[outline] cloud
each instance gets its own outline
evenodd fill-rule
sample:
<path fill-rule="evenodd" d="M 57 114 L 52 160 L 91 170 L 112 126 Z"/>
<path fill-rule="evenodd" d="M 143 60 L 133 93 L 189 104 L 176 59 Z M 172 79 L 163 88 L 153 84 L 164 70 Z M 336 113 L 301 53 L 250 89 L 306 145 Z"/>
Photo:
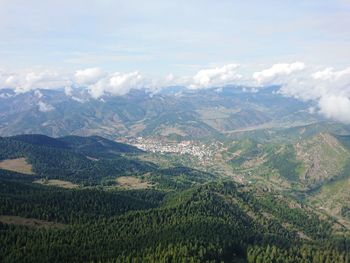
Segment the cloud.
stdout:
<path fill-rule="evenodd" d="M 265 70 L 253 75 L 254 79 L 260 83 L 282 85 L 278 92 L 283 95 L 305 101 L 314 101 L 318 106 L 312 112 L 320 114 L 328 118 L 345 123 L 350 123 L 350 67 L 337 71 L 330 67 L 313 72 L 305 70 L 302 63 L 299 64 L 301 65 L 292 67 L 285 64 L 278 64 L 280 65 L 286 65 L 282 67 L 276 67 L 274 66 L 269 69 Z M 284 70 L 276 70 L 279 69 L 284 68 Z M 272 74 L 273 71 L 277 74 Z M 275 72 L 281 72 L 278 74 Z"/>
<path fill-rule="evenodd" d="M 0 80 L 1 88 L 6 87 L 12 88 L 17 93 L 22 93 L 42 88 L 46 89 L 63 88 L 67 96 L 73 97 L 77 88 L 85 87 L 91 97 L 96 99 L 105 95 L 120 96 L 127 94 L 131 89 L 144 89 L 151 93 L 155 93 L 165 87 L 172 86 L 185 86 L 191 89 L 195 89 L 215 87 L 220 87 L 225 85 L 234 83 L 243 77 L 236 72 L 240 65 L 234 64 L 229 64 L 224 66 L 208 69 L 199 70 L 194 76 L 187 76 L 177 77 L 171 74 L 164 77 L 152 78 L 143 76 L 140 72 L 136 71 L 128 72 L 121 72 L 107 73 L 96 67 L 76 70 L 74 73 L 62 73 L 47 71 L 38 72 L 6 73 L 0 72 Z"/>
<path fill-rule="evenodd" d="M 80 85 L 91 85 L 96 83 L 105 75 L 102 71 L 101 69 L 94 67 L 96 68 L 89 68 L 81 70 L 77 70 L 75 73 L 74 78 L 75 82 Z"/>
<path fill-rule="evenodd" d="M 38 101 L 37 106 L 38 104 L 39 110 L 39 111 L 43 112 L 47 112 L 51 111 L 55 109 L 53 106 L 42 101 Z"/>
<path fill-rule="evenodd" d="M 41 97 L 42 99 L 43 95 L 40 91 L 41 90 L 35 90 L 34 93 L 36 97 L 40 99 Z"/>
<path fill-rule="evenodd" d="M 321 71 L 318 71 L 312 74 L 312 78 L 313 78 L 315 82 L 314 86 L 319 88 L 322 94 L 321 94 L 318 105 L 319 105 L 319 112 L 328 118 L 331 118 L 344 123 L 350 123 L 350 67 L 337 71 L 332 68 L 327 68 Z"/>
<path fill-rule="evenodd" d="M 73 96 L 73 90 L 72 86 L 65 86 L 64 89 L 65 95 L 70 97 Z"/>
<path fill-rule="evenodd" d="M 126 94 L 133 88 L 137 88 L 141 86 L 142 86 L 143 78 L 141 74 L 137 71 L 133 72 L 124 74 L 118 72 L 113 74 L 109 80 L 110 88 L 108 92 L 114 95 L 122 95 Z"/>
<path fill-rule="evenodd" d="M 38 100 L 39 110 L 46 112 L 53 110 L 53 106 L 47 104 L 42 101 L 43 96 L 38 89 L 52 89 L 63 88 L 66 95 L 79 102 L 84 102 L 91 98 L 98 99 L 104 96 L 122 96 L 134 89 L 144 89 L 151 93 L 156 93 L 164 87 L 173 86 L 185 86 L 190 89 L 219 88 L 229 84 L 245 85 L 250 92 L 267 85 L 280 85 L 278 93 L 304 101 L 313 101 L 315 106 L 310 112 L 323 115 L 328 118 L 350 124 L 350 105 L 350 67 L 339 70 L 329 67 L 324 68 L 306 67 L 302 61 L 293 63 L 280 63 L 254 73 L 243 76 L 238 72 L 241 67 L 237 64 L 230 64 L 219 67 L 200 70 L 192 76 L 182 76 L 177 77 L 171 74 L 162 78 L 146 77 L 138 71 L 107 73 L 98 68 L 92 68 L 82 69 L 69 73 L 46 70 L 42 71 L 35 71 L 7 72 L 0 69 L 0 88 L 11 88 L 17 93 L 33 91 Z M 4 94 L 0 96 L 6 99 L 7 95 Z M 249 68 L 244 70 L 249 72 Z"/>
<path fill-rule="evenodd" d="M 283 95 L 305 101 L 316 101 L 317 107 L 312 109 L 310 112 L 320 114 L 328 118 L 345 123 L 350 123 L 350 67 L 342 70 L 337 71 L 330 67 L 318 71 L 312 72 L 312 68 L 306 68 L 304 63 L 300 62 L 290 63 L 292 64 L 284 63 L 276 64 L 267 69 L 253 73 L 253 80 L 259 85 L 280 85 L 281 87 L 278 92 Z"/>
<path fill-rule="evenodd" d="M 267 69 L 265 69 L 259 72 L 255 72 L 253 75 L 253 79 L 257 82 L 258 85 L 281 84 L 285 82 L 287 77 L 294 73 L 299 72 L 305 69 L 305 64 L 301 62 L 295 62 L 290 64 L 286 63 L 283 63 L 275 64 L 271 67 Z"/>
<path fill-rule="evenodd" d="M 239 68 L 239 64 L 229 64 L 224 66 L 210 69 L 204 69 L 199 71 L 193 76 L 192 81 L 189 87 L 192 89 L 208 88 L 222 86 L 226 85 L 231 84 L 236 81 L 241 79 L 243 77 L 237 73 L 237 69 Z"/>
<path fill-rule="evenodd" d="M 138 71 L 123 73 L 117 72 L 109 74 L 98 68 L 77 69 L 74 74 L 54 72 L 50 71 L 34 72 L 7 73 L 0 71 L 0 88 L 11 88 L 17 93 L 22 93 L 34 90 L 43 89 L 51 89 L 64 88 L 65 95 L 73 97 L 75 88 L 80 87 L 85 87 L 93 98 L 98 98 L 106 94 L 118 96 L 127 94 L 131 89 L 152 87 L 152 80 L 146 80 Z"/>
<path fill-rule="evenodd" d="M 71 85 L 71 81 L 68 77 L 61 74 L 57 72 L 51 71 L 47 71 L 36 72 L 32 71 L 28 72 L 12 73 L 8 73 L 2 74 L 1 81 L 1 88 L 11 88 L 17 93 L 24 93 L 32 90 L 39 89 L 53 89 L 66 86 L 67 85 Z"/>
<path fill-rule="evenodd" d="M 332 83 L 337 83 L 338 86 L 350 86 L 350 67 L 346 68 L 343 70 L 335 71 L 333 68 L 329 67 L 323 70 L 319 71 L 318 71 L 312 74 L 312 77 L 314 80 L 321 81 L 328 84 L 330 86 L 334 84 Z"/>
<path fill-rule="evenodd" d="M 332 68 L 327 68 L 308 74 L 300 74 L 294 76 L 281 86 L 280 92 L 285 95 L 295 97 L 299 99 L 308 100 L 317 100 L 324 96 L 334 95 L 348 97 L 350 96 L 350 67 L 343 70 L 336 71 Z"/>
<path fill-rule="evenodd" d="M 319 108 L 319 112 L 328 118 L 332 119 L 348 124 L 350 124 L 350 101 L 349 97 L 344 96 L 340 96 L 333 95 L 329 96 L 321 97 L 318 104 Z"/>
<path fill-rule="evenodd" d="M 145 83 L 144 78 L 139 72 L 135 71 L 136 72 L 124 73 L 116 72 L 101 79 L 94 84 L 88 87 L 90 95 L 96 99 L 106 94 L 118 96 L 124 95 L 128 93 L 132 89 L 143 88 Z"/>

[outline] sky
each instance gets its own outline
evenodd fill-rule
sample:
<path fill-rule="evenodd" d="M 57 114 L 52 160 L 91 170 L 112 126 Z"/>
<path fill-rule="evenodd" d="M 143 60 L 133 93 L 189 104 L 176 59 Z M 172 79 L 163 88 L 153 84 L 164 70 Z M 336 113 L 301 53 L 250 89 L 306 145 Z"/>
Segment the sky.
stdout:
<path fill-rule="evenodd" d="M 79 68 L 101 67 L 106 70 L 117 71 L 131 71 L 138 70 L 150 75 L 171 74 L 179 75 L 191 73 L 202 68 L 233 63 L 245 64 L 251 68 L 282 62 L 301 61 L 310 64 L 338 67 L 345 67 L 350 59 L 349 45 L 350 41 L 350 0 L 269 0 L 265 1 L 251 0 L 242 1 L 230 0 L 171 0 L 68 0 L 0 0 L 0 65 L 13 70 L 33 68 L 51 68 L 64 70 L 75 70 Z"/>
<path fill-rule="evenodd" d="M 155 90 L 168 85 L 183 85 L 193 89 L 232 84 L 247 85 L 257 87 L 265 85 L 281 85 L 281 94 L 304 100 L 315 100 L 319 105 L 316 111 L 326 116 L 350 123 L 350 0 L 244 0 L 210 0 L 80 0 L 0 0 L 0 86 L 14 88 L 18 93 L 42 87 L 66 87 L 68 91 L 75 85 L 87 86 L 92 97 L 99 98 L 105 94 L 120 95 L 126 94 L 130 89 L 142 87 Z"/>

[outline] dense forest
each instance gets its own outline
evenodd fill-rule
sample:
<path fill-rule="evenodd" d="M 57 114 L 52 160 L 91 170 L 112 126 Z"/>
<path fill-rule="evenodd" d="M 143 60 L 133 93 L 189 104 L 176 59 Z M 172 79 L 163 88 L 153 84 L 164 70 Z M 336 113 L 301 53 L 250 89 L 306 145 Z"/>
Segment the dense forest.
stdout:
<path fill-rule="evenodd" d="M 59 140 L 43 136 L 37 138 L 38 135 L 28 135 L 26 136 L 17 136 L 9 138 L 0 138 L 0 159 L 12 159 L 21 157 L 25 157 L 33 167 L 33 170 L 38 177 L 46 177 L 50 179 L 65 179 L 86 185 L 95 185 L 101 182 L 102 179 L 111 176 L 142 173 L 155 170 L 154 164 L 136 161 L 121 154 L 125 151 L 125 146 L 121 147 L 122 151 L 117 152 L 118 145 L 113 147 L 113 151 L 107 146 L 100 145 L 95 151 L 92 150 L 100 137 L 91 137 L 90 140 L 94 139 L 95 144 L 90 143 L 91 147 L 87 145 L 86 141 L 69 138 L 65 137 Z M 67 144 L 68 139 L 73 142 L 74 149 Z M 108 154 L 100 154 L 103 147 Z M 43 138 L 43 142 L 40 146 L 38 143 Z M 92 152 L 93 156 L 89 156 Z"/>
<path fill-rule="evenodd" d="M 20 173 L 0 169 L 0 262 L 249 262 L 325 262 L 349 262 L 350 254 L 350 240 L 346 227 L 327 215 L 316 212 L 306 204 L 280 192 L 251 185 L 238 184 L 226 179 L 220 179 L 211 174 L 185 167 L 160 167 L 154 164 L 137 160 L 132 157 L 136 152 L 120 152 L 115 148 L 107 154 L 103 154 L 103 147 L 111 148 L 110 143 L 98 147 L 95 153 L 91 147 L 88 152 L 100 161 L 94 161 L 86 158 L 86 140 L 74 138 L 74 147 L 66 140 L 44 140 L 44 145 L 39 145 L 35 137 L 0 138 L 0 156 L 2 160 L 21 157 L 25 157 L 33 166 L 35 173 L 24 175 Z M 126 189 L 115 187 L 108 187 L 100 183 L 112 174 L 116 177 L 129 174 L 131 168 L 139 178 L 147 177 L 155 186 L 144 189 Z M 39 178 L 59 178 L 81 183 L 79 188 L 69 189 L 32 183 Z M 38 220 L 34 224 L 8 223 L 3 218 Z M 92 138 L 87 142 L 95 144 L 97 138 Z M 347 214 L 345 207 L 343 213 Z"/>
<path fill-rule="evenodd" d="M 293 208 L 288 207 L 290 200 L 274 193 L 253 191 L 251 188 L 230 183 L 212 183 L 179 192 L 166 193 L 153 190 L 131 191 L 72 190 L 35 186 L 25 183 L 1 180 L 0 214 L 13 215 L 62 223 L 66 226 L 61 229 L 50 228 L 42 229 L 24 226 L 0 224 L 1 246 L 0 254 L 2 262 L 16 262 L 25 261 L 34 262 L 91 261 L 114 262 L 262 262 L 347 262 L 350 255 L 347 248 L 350 244 L 348 238 L 332 235 L 332 220 L 322 220 L 315 214 L 297 205 Z"/>

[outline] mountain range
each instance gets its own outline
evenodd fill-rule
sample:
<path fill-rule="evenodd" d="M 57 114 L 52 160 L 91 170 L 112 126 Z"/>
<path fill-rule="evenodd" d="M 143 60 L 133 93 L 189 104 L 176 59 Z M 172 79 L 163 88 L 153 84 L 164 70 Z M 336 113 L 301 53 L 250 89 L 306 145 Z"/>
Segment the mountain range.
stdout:
<path fill-rule="evenodd" d="M 5 136 L 26 133 L 37 133 L 53 136 L 78 135 L 98 135 L 113 139 L 128 136 L 134 137 L 155 135 L 168 136 L 174 135 L 186 138 L 192 138 L 196 139 L 216 136 L 241 134 L 248 131 L 281 129 L 317 123 L 332 123 L 316 113 L 312 113 L 313 103 L 285 97 L 278 93 L 278 87 L 273 86 L 257 90 L 253 90 L 242 87 L 227 87 L 219 89 L 191 90 L 179 87 L 175 88 L 167 88 L 155 94 L 148 93 L 142 90 L 134 90 L 123 96 L 106 96 L 97 100 L 90 97 L 84 89 L 77 89 L 74 94 L 67 95 L 63 90 L 37 90 L 16 95 L 12 90 L 0 90 L 0 135 Z M 349 130 L 349 126 L 337 124 L 337 128 Z"/>

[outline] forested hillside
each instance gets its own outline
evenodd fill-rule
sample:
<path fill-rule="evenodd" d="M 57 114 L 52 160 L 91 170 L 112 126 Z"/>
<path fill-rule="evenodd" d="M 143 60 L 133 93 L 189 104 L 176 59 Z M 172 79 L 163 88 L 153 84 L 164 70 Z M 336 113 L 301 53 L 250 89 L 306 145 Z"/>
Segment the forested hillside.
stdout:
<path fill-rule="evenodd" d="M 197 262 L 314 262 L 323 257 L 329 260 L 320 262 L 347 262 L 350 255 L 346 248 L 349 241 L 343 237 L 335 235 L 332 230 L 335 223 L 328 218 L 321 219 L 307 207 L 275 193 L 270 193 L 231 183 L 208 184 L 181 192 L 169 194 L 153 191 L 129 192 L 115 192 L 107 193 L 99 191 L 67 190 L 48 190 L 42 186 L 33 187 L 25 184 L 2 181 L 1 202 L 1 214 L 17 215 L 64 223 L 64 229 L 38 229 L 31 227 L 1 224 L 1 261 L 6 262 L 18 262 L 24 259 L 37 262 L 88 261 L 121 262 L 184 262 L 188 261 Z"/>
<path fill-rule="evenodd" d="M 343 205 L 339 218 L 316 207 L 322 196 L 317 195 L 297 198 L 298 188 L 293 192 L 288 187 L 283 190 L 268 183 L 268 176 L 258 173 L 247 177 L 247 181 L 236 183 L 231 176 L 183 166 L 180 158 L 173 163 L 166 155 L 157 160 L 155 156 L 131 146 L 96 137 L 73 137 L 53 138 L 40 135 L 22 135 L 0 139 L 0 262 L 7 262 L 309 262 L 349 262 L 349 225 L 346 220 L 347 206 Z M 227 165 L 237 173 L 251 169 L 252 160 L 260 160 L 260 170 L 278 173 L 287 182 L 295 184 L 302 182 L 299 176 L 302 171 L 303 163 L 297 154 L 295 145 L 270 143 L 264 144 L 256 140 L 247 139 L 226 145 Z M 323 135 L 322 140 L 311 139 L 304 142 L 321 148 L 333 146 L 332 151 L 346 150 L 346 141 Z M 267 183 L 260 184 L 249 181 L 259 177 Z M 312 147 L 307 147 L 307 153 L 315 153 Z M 348 178 L 334 173 L 335 178 Z"/>
<path fill-rule="evenodd" d="M 32 165 L 33 172 L 37 178 L 60 179 L 80 183 L 86 185 L 93 185 L 101 182 L 101 180 L 111 178 L 115 179 L 119 175 L 144 173 L 154 170 L 154 165 L 129 158 L 122 153 L 137 153 L 141 151 L 134 147 L 110 141 L 97 137 L 84 138 L 82 137 L 68 137 L 56 139 L 40 135 L 27 135 L 25 136 L 20 136 L 0 138 L 0 160 L 14 159 L 19 158 L 25 158 L 30 165 Z"/>

